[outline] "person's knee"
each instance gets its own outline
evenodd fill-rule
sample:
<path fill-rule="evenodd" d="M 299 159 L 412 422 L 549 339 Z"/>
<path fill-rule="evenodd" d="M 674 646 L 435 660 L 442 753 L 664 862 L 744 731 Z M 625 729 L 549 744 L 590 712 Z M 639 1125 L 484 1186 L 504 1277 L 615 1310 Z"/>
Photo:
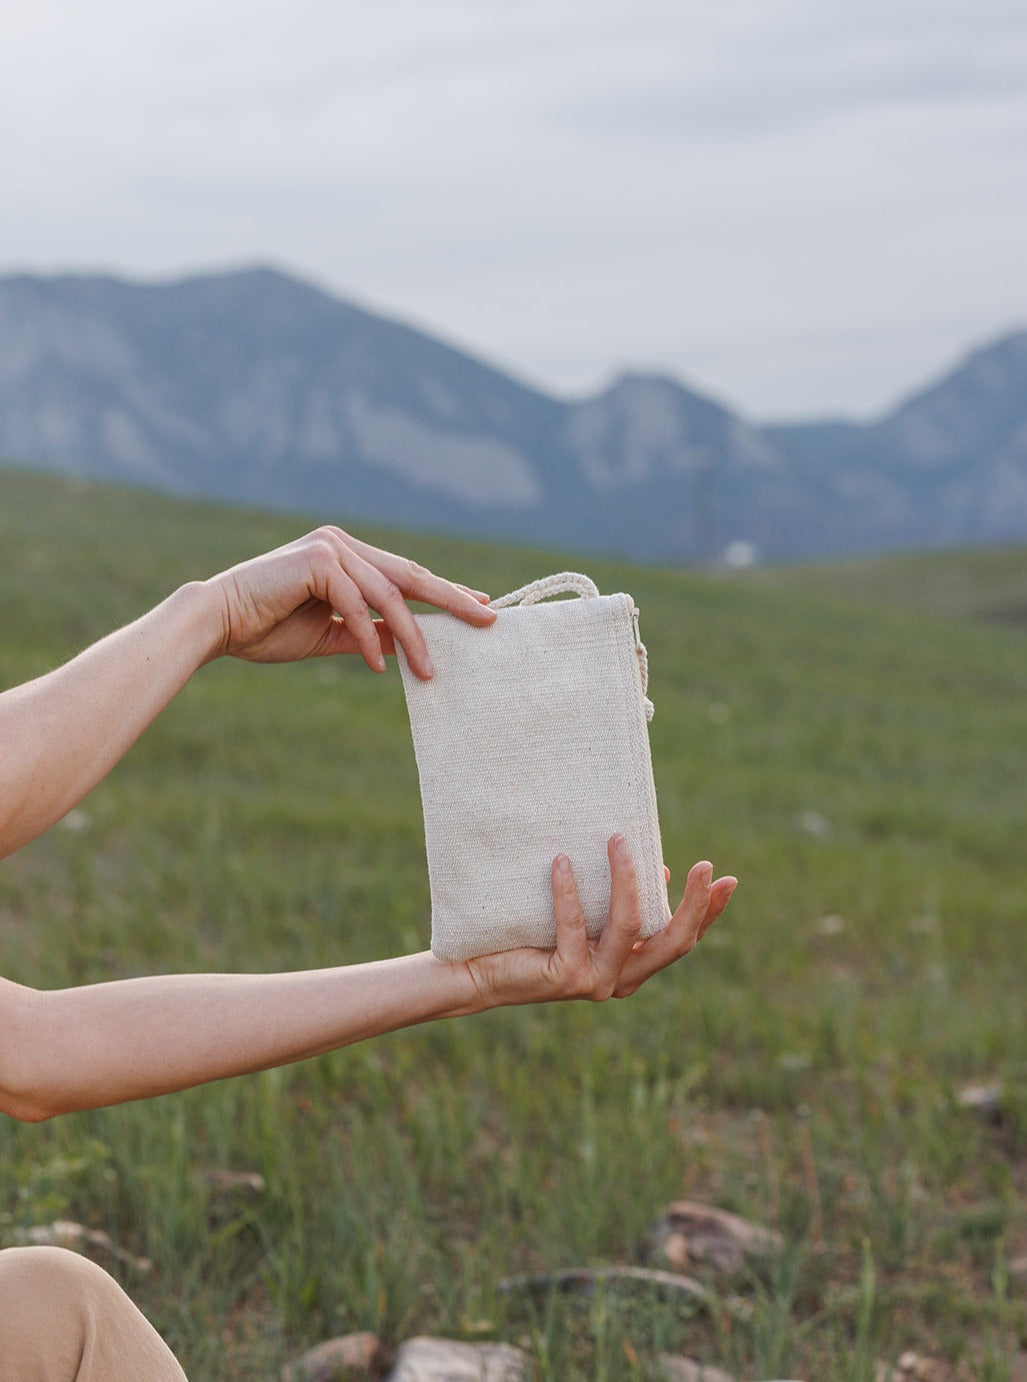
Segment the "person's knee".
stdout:
<path fill-rule="evenodd" d="M 19 1313 L 23 1313 L 36 1303 L 42 1310 L 55 1300 L 71 1301 L 82 1289 L 88 1291 L 93 1285 L 94 1272 L 106 1276 L 95 1264 L 68 1249 L 46 1246 L 27 1246 L 5 1249 L 0 1255 L 0 1300 L 17 1306 Z"/>
<path fill-rule="evenodd" d="M 91 1305 L 95 1300 L 122 1294 L 120 1288 L 104 1270 L 90 1260 L 68 1249 L 48 1246 L 29 1246 L 7 1249 L 0 1253 L 0 1300 L 17 1307 L 19 1314 L 36 1308 L 46 1312 L 57 1302 L 66 1309 L 73 1304 Z"/>
<path fill-rule="evenodd" d="M 0 1316 L 3 1320 L 5 1358 L 17 1361 L 18 1375 L 33 1378 L 48 1375 L 73 1377 L 87 1340 L 96 1327 L 96 1303 L 106 1290 L 102 1270 L 71 1251 L 54 1247 L 11 1248 L 0 1253 Z"/>
<path fill-rule="evenodd" d="M 3 1321 L 4 1356 L 18 1359 L 22 1371 L 15 1375 L 27 1377 L 76 1377 L 82 1358 L 94 1348 L 94 1342 L 111 1321 L 134 1309 L 120 1287 L 101 1267 L 77 1253 L 57 1247 L 10 1248 L 0 1253 L 0 1317 Z"/>
<path fill-rule="evenodd" d="M 50 1247 L 26 1247 L 0 1250 L 0 1315 L 3 1355 L 0 1365 L 0 1378 L 15 1377 L 21 1382 L 49 1382 L 63 1378 L 86 1382 L 185 1382 L 185 1375 L 166 1344 L 112 1277 L 95 1263 L 71 1251 Z"/>

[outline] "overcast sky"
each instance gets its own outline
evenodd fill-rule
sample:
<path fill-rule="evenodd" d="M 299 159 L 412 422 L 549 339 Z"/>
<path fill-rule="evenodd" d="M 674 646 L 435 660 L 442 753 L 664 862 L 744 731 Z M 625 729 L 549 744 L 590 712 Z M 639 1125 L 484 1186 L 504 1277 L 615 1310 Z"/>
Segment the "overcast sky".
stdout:
<path fill-rule="evenodd" d="M 868 417 L 949 367 L 973 346 L 1027 323 L 1027 5 L 1021 0 L 756 0 L 287 0 L 180 0 L 156 7 L 133 0 L 5 0 L 0 10 L 0 271 L 100 268 L 150 277 L 267 261 L 466 348 L 561 396 L 594 391 L 623 368 L 659 370 L 716 396 L 757 420 L 844 412 Z"/>

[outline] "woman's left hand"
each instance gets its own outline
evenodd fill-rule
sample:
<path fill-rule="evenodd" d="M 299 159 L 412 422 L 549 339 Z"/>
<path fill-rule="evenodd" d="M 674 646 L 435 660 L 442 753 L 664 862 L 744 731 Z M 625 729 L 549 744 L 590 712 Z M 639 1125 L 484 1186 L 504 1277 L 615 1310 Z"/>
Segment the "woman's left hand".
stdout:
<path fill-rule="evenodd" d="M 552 880 L 557 946 L 551 951 L 523 948 L 465 961 L 483 1008 L 576 998 L 599 1001 L 633 994 L 651 976 L 689 953 L 727 906 L 738 882 L 732 875 L 713 880 L 712 864 L 697 862 L 689 872 L 682 900 L 664 930 L 640 940 L 641 918 L 636 872 L 624 837 L 614 835 L 608 846 L 611 876 L 610 918 L 596 940 L 590 939 L 569 860 L 561 854 L 553 863 Z"/>
<path fill-rule="evenodd" d="M 486 626 L 496 619 L 485 595 L 449 581 L 406 558 L 369 545 L 334 527 L 325 526 L 294 542 L 244 562 L 205 583 L 217 595 L 222 629 L 211 656 L 228 655 L 256 662 L 279 662 L 357 651 L 373 671 L 384 671 L 384 655 L 401 645 L 415 674 L 425 679 L 433 672 L 423 637 L 405 600 L 412 599 L 434 605 L 472 624 Z"/>

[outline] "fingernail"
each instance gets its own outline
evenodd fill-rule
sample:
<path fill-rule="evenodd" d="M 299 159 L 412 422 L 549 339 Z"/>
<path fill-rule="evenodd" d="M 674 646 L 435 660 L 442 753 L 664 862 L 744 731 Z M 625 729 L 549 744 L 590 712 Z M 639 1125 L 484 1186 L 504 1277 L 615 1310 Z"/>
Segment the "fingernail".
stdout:
<path fill-rule="evenodd" d="M 614 847 L 617 854 L 620 858 L 625 859 L 629 858 L 630 852 L 626 837 L 621 835 L 616 838 Z"/>
<path fill-rule="evenodd" d="M 435 673 L 435 669 L 430 656 L 426 655 L 425 660 L 425 670 L 428 677 L 433 677 Z"/>
<path fill-rule="evenodd" d="M 564 854 L 559 854 L 555 861 L 555 868 L 558 873 L 563 874 L 567 874 L 570 870 L 570 862 L 568 857 Z"/>

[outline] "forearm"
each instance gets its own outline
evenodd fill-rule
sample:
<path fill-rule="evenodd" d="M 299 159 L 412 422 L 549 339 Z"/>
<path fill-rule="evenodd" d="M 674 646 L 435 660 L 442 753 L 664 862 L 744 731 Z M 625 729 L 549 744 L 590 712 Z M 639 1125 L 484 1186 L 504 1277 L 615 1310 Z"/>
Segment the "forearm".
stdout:
<path fill-rule="evenodd" d="M 6 985 L 0 1052 L 0 1108 L 18 1117 L 31 1120 L 163 1094 L 215 1080 L 287 1064 L 399 1028 L 479 1010 L 482 1002 L 465 966 L 446 964 L 425 953 L 342 968 L 270 975 L 180 975 L 135 979 L 47 993 Z"/>
<path fill-rule="evenodd" d="M 54 823 L 94 787 L 211 654 L 223 634 L 222 608 L 215 588 L 198 583 L 184 586 L 153 610 L 84 651 L 67 664 L 27 684 L 0 694 L 0 858 L 7 855 Z"/>

